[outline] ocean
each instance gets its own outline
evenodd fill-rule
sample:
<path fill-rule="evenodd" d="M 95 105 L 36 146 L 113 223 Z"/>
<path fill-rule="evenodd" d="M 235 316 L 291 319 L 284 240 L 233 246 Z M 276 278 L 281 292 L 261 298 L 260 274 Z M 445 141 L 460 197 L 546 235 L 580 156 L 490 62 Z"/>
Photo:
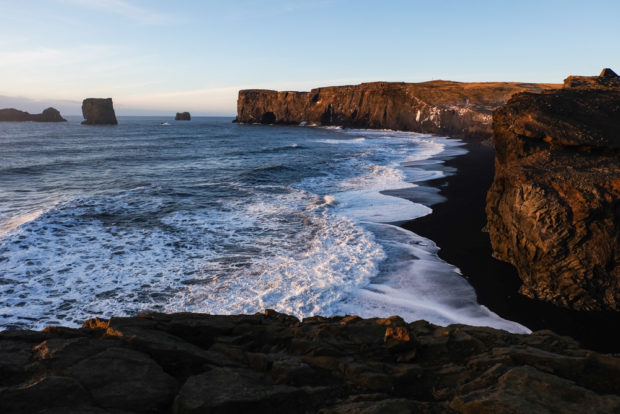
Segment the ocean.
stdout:
<path fill-rule="evenodd" d="M 230 118 L 195 117 L 189 122 L 177 122 L 161 117 L 119 117 L 119 126 L 82 126 L 80 117 L 68 117 L 68 123 L 0 123 L 0 329 L 42 328 L 48 325 L 78 326 L 88 318 L 130 315 L 147 311 L 228 314 L 261 312 L 268 308 L 298 316 L 355 314 L 364 317 L 399 315 L 408 321 L 424 319 L 437 324 L 461 323 L 495 327 L 515 332 L 530 332 L 525 326 L 501 318 L 477 302 L 475 292 L 456 267 L 439 259 L 435 243 L 399 227 L 401 223 L 431 213 L 433 204 L 441 200 L 436 190 L 419 184 L 453 172 L 442 162 L 464 152 L 460 140 L 407 132 L 290 126 L 235 125 Z"/>

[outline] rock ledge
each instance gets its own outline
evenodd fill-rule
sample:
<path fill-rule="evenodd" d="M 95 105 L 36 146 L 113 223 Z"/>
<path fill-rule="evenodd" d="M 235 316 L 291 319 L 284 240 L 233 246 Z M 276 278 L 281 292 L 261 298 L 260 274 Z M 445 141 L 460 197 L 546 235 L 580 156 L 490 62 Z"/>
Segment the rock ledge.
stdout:
<path fill-rule="evenodd" d="M 84 413 L 317 413 L 525 413 L 541 412 L 570 413 L 578 412 L 617 413 L 620 409 L 620 359 L 582 349 L 572 340 L 545 330 L 528 335 L 517 335 L 494 329 L 459 325 L 440 327 L 421 321 L 406 323 L 398 317 L 365 319 L 353 316 L 325 318 L 313 317 L 302 320 L 272 311 L 254 315 L 216 316 L 196 314 L 148 314 L 137 317 L 89 320 L 81 329 L 54 327 L 41 331 L 0 332 L 0 411 L 4 413 L 40 412 L 51 413 L 77 412 Z"/>

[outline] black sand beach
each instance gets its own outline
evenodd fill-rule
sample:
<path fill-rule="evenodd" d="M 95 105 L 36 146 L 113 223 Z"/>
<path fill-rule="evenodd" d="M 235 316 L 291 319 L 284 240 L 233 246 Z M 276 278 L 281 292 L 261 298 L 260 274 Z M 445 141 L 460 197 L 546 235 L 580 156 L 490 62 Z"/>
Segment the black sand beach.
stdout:
<path fill-rule="evenodd" d="M 518 293 L 521 282 L 513 265 L 493 259 L 488 234 L 482 231 L 486 223 L 485 205 L 486 193 L 493 179 L 494 169 L 494 152 L 492 147 L 470 140 L 464 145 L 468 153 L 446 161 L 445 166 L 458 169 L 458 173 L 448 177 L 426 182 L 434 187 L 440 188 L 440 194 L 448 200 L 434 205 L 432 214 L 406 223 L 403 227 L 435 242 L 441 249 L 439 254 L 441 258 L 458 267 L 476 290 L 479 302 L 504 318 L 516 321 L 533 330 L 549 329 L 559 334 L 572 336 L 584 346 L 602 352 L 620 353 L 620 335 L 617 329 L 620 324 L 620 317 L 618 313 L 570 311 L 530 299 Z"/>

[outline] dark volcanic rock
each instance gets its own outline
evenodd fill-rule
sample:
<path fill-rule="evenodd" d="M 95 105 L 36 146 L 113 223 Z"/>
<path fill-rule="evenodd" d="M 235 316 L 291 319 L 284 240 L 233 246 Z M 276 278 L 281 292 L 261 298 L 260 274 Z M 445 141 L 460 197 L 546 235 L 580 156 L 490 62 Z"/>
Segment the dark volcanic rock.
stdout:
<path fill-rule="evenodd" d="M 176 112 L 175 120 L 180 121 L 187 121 L 191 120 L 191 116 L 189 112 L 178 112 L 177 114 Z"/>
<path fill-rule="evenodd" d="M 528 296 L 578 310 L 620 310 L 620 79 L 609 70 L 604 70 L 601 77 L 568 77 L 564 89 L 537 94 L 525 93 L 516 95 L 504 106 L 493 113 L 494 142 L 496 151 L 496 176 L 487 198 L 488 228 L 495 255 L 515 265 L 523 282 L 521 291 Z"/>
<path fill-rule="evenodd" d="M 151 314 L 138 317 L 88 321 L 81 329 L 49 328 L 42 332 L 0 332 L 0 412 L 8 414 L 25 412 L 222 413 L 250 412 L 255 413 L 491 413 L 578 412 L 617 413 L 620 409 L 620 359 L 582 349 L 572 340 L 544 330 L 530 335 L 517 335 L 489 328 L 456 325 L 441 327 L 422 321 L 407 324 L 399 317 L 364 319 L 352 316 L 327 318 L 313 317 L 300 322 L 295 318 L 271 311 L 256 315 L 216 316 L 193 314 Z"/>
<path fill-rule="evenodd" d="M 82 104 L 82 112 L 85 119 L 81 124 L 94 125 L 102 124 L 100 125 L 115 125 L 118 123 L 114 112 L 113 103 L 111 98 L 86 98 Z"/>
<path fill-rule="evenodd" d="M 17 110 L 12 108 L 8 109 L 0 109 L 0 122 L 6 121 L 17 122 L 33 121 L 36 122 L 66 122 L 66 119 L 62 118 L 60 112 L 54 108 L 46 108 L 41 114 L 31 114 L 27 112 Z"/>
<path fill-rule="evenodd" d="M 491 112 L 504 103 L 515 93 L 524 91 L 539 92 L 546 88 L 556 88 L 560 85 L 516 83 L 464 83 L 444 81 L 434 81 L 414 84 L 382 82 L 368 83 L 351 86 L 329 87 L 314 89 L 309 92 L 280 92 L 269 90 L 240 90 L 237 105 L 237 121 L 245 123 L 280 124 L 298 124 L 302 122 L 320 125 L 336 125 L 361 128 L 383 128 L 442 134 L 452 136 L 479 138 L 489 138 L 491 134 Z"/>

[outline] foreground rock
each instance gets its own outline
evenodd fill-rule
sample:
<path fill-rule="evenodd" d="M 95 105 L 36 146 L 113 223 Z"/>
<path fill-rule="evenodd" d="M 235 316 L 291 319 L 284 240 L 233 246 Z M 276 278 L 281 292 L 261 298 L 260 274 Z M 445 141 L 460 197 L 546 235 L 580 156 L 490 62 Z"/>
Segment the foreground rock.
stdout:
<path fill-rule="evenodd" d="M 82 112 L 85 119 L 81 124 L 94 125 L 114 125 L 118 124 L 113 107 L 113 103 L 111 98 L 86 98 L 82 104 Z"/>
<path fill-rule="evenodd" d="M 237 105 L 237 121 L 245 123 L 280 124 L 299 124 L 303 122 L 319 125 L 336 125 L 359 128 L 381 128 L 442 134 L 450 136 L 474 138 L 491 138 L 491 112 L 507 101 L 513 94 L 524 91 L 539 92 L 546 88 L 556 88 L 560 85 L 521 83 L 464 83 L 444 81 L 434 81 L 421 83 L 401 83 L 379 82 L 348 86 L 329 87 L 314 89 L 309 92 L 280 92 L 269 90 L 240 90 Z"/>
<path fill-rule="evenodd" d="M 526 93 L 516 95 L 493 114 L 494 142 L 496 150 L 496 176 L 487 198 L 488 231 L 496 256 L 515 265 L 523 282 L 521 291 L 528 296 L 578 310 L 620 310 L 620 78 L 607 68 L 599 77 L 568 77 L 563 89 L 540 94 Z"/>
<path fill-rule="evenodd" d="M 264 315 L 214 316 L 195 314 L 154 314 L 131 318 L 114 318 L 108 321 L 90 319 L 81 329 L 49 328 L 42 332 L 0 332 L 0 413 L 40 412 L 51 413 L 236 413 L 241 412 L 264 413 L 532 413 L 536 412 L 571 413 L 583 412 L 616 413 L 620 411 L 620 359 L 582 349 L 572 340 L 544 330 L 530 335 L 517 335 L 494 329 L 454 325 L 443 328 L 423 321 L 407 324 L 397 317 L 365 320 L 357 317 L 309 318 L 300 323 L 297 319 L 268 310 Z"/>
<path fill-rule="evenodd" d="M 189 121 L 191 120 L 191 116 L 189 112 L 178 112 L 177 114 L 176 112 L 175 120 L 178 121 Z"/>
<path fill-rule="evenodd" d="M 66 122 L 66 119 L 62 118 L 60 112 L 54 108 L 51 107 L 46 109 L 40 114 L 30 114 L 30 113 L 11 108 L 7 109 L 0 109 L 0 122 L 25 122 L 29 121 L 38 122 Z"/>

